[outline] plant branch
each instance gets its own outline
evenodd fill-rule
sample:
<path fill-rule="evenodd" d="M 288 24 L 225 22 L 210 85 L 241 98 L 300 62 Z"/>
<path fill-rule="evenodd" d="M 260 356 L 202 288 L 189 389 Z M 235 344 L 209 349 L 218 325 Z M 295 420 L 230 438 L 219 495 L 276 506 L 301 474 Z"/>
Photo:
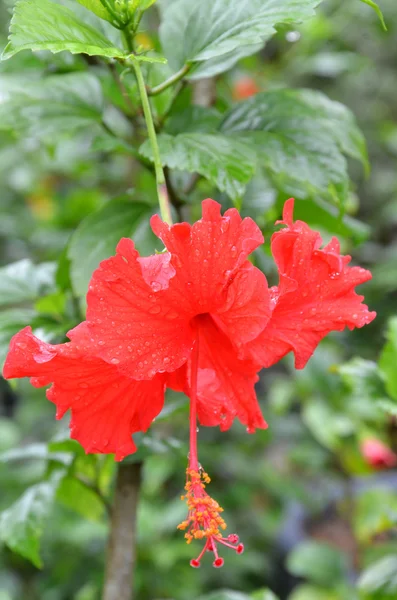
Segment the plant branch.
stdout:
<path fill-rule="evenodd" d="M 128 464 L 120 464 L 117 473 L 114 503 L 112 509 L 112 514 L 104 583 L 103 600 L 133 600 L 133 574 L 136 557 L 136 517 L 141 481 L 142 463 L 137 462 Z"/>
<path fill-rule="evenodd" d="M 157 192 L 161 215 L 164 221 L 170 225 L 172 224 L 172 219 L 168 197 L 165 178 L 160 155 L 150 104 L 141 68 L 138 60 L 131 56 L 130 59 L 134 68 L 136 76 L 146 124 L 150 143 L 152 149 L 154 166 L 157 185 Z"/>
<path fill-rule="evenodd" d="M 166 80 L 157 86 L 153 88 L 147 88 L 147 92 L 149 96 L 154 96 L 160 94 L 164 91 L 169 87 L 173 85 L 179 81 L 190 71 L 191 65 L 186 64 L 178 71 Z"/>

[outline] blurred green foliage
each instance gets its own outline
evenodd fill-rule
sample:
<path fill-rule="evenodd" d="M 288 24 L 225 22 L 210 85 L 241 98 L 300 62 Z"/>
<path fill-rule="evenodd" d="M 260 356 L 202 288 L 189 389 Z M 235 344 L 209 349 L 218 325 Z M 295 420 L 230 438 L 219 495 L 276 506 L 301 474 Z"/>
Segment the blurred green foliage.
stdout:
<path fill-rule="evenodd" d="M 268 240 L 287 194 L 299 198 L 295 214 L 328 237 L 338 234 L 344 252 L 373 271 L 373 280 L 363 288 L 368 304 L 379 313 L 376 322 L 360 331 L 335 334 L 321 344 L 306 369 L 296 373 L 289 359 L 263 373 L 257 389 L 270 430 L 250 436 L 237 424 L 228 432 L 200 429 L 200 458 L 212 476 L 212 494 L 224 507 L 229 530 L 238 532 L 247 549 L 241 557 L 230 553 L 222 570 L 204 564 L 199 572 L 189 568 L 190 550 L 175 527 L 186 515 L 181 499 L 187 450 L 187 401 L 170 393 L 164 413 L 140 443 L 136 460 L 144 460 L 143 492 L 139 509 L 137 593 L 139 600 L 391 600 L 397 598 L 397 472 L 376 473 L 363 459 L 359 444 L 367 437 L 377 437 L 397 452 L 397 336 L 396 317 L 397 271 L 397 119 L 396 104 L 397 16 L 393 0 L 381 1 L 387 32 L 368 2 L 326 0 L 313 18 L 296 28 L 285 24 L 259 53 L 247 51 L 197 64 L 175 102 L 171 90 L 154 98 L 153 105 L 169 179 L 179 201 L 174 203 L 180 218 L 195 219 L 199 201 L 210 194 L 228 207 L 234 202 L 262 226 L 268 245 L 254 256 L 271 281 L 275 274 L 269 256 Z M 148 231 L 148 218 L 156 209 L 155 182 L 145 141 L 135 81 L 116 66 L 111 68 L 94 56 L 22 52 L 0 66 L 0 287 L 0 361 L 4 358 L 11 335 L 29 323 L 41 338 L 59 343 L 84 314 L 84 294 L 91 272 L 102 258 L 112 253 L 119 237 L 132 236 L 143 254 L 162 249 Z M 67 423 L 55 424 L 53 406 L 25 381 L 9 384 L 0 379 L 0 496 L 0 600 L 98 600 L 101 591 L 107 533 L 107 516 L 115 467 L 112 457 L 89 456 L 68 437 Z M 120 37 L 97 2 L 96 17 L 71 0 L 58 1 L 112 40 L 103 55 L 120 46 Z M 256 126 L 244 124 L 246 105 L 232 102 L 235 83 L 243 76 L 253 77 L 261 92 L 251 103 L 267 109 L 254 115 Z M 216 75 L 213 106 L 192 108 L 191 99 L 199 74 Z M 156 10 L 145 14 L 140 42 L 154 53 L 160 50 Z M 171 74 L 169 65 L 147 64 L 145 74 L 152 88 Z M 5 47 L 12 0 L 0 5 L 1 41 Z M 298 118 L 305 134 L 285 144 L 282 127 L 293 129 Z M 367 141 L 371 173 L 366 175 L 367 158 L 360 129 Z M 171 43 L 166 34 L 171 22 L 161 31 L 163 46 Z M 217 168 L 209 158 L 216 149 Z"/>

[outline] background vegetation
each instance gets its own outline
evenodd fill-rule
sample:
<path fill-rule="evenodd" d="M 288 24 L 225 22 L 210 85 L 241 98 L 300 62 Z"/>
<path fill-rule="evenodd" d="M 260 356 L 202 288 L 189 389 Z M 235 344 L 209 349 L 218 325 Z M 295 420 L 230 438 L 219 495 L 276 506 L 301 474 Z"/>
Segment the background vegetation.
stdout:
<path fill-rule="evenodd" d="M 165 412 L 141 443 L 138 458 L 144 460 L 144 480 L 139 512 L 137 591 L 138 600 L 247 600 L 391 600 L 397 598 L 397 471 L 378 471 L 364 460 L 360 447 L 366 438 L 376 437 L 397 452 L 397 104 L 397 14 L 394 0 L 381 1 L 387 32 L 372 9 L 358 1 L 325 0 L 313 18 L 296 27 L 282 26 L 262 50 L 214 76 L 207 87 L 193 80 L 182 88 L 175 101 L 172 88 L 153 99 L 157 127 L 163 129 L 160 147 L 167 160 L 167 175 L 177 218 L 197 219 L 200 200 L 210 195 L 227 207 L 234 202 L 261 225 L 268 245 L 254 257 L 272 282 L 274 275 L 268 242 L 283 201 L 293 193 L 298 199 L 296 215 L 323 232 L 325 240 L 336 233 L 345 252 L 373 272 L 373 280 L 362 288 L 369 306 L 379 314 L 374 323 L 360 331 L 335 334 L 322 343 L 305 370 L 296 373 L 289 359 L 264 372 L 257 391 L 270 429 L 250 437 L 237 423 L 228 433 L 203 428 L 200 432 L 201 460 L 212 476 L 212 493 L 224 507 L 230 531 L 238 531 L 247 548 L 243 556 L 227 555 L 225 567 L 219 571 L 204 563 L 199 572 L 189 566 L 191 551 L 176 528 L 186 510 L 180 499 L 187 452 L 187 402 L 179 395 L 170 395 Z M 0 65 L 0 295 L 0 354 L 3 361 L 11 334 L 32 321 L 37 334 L 50 341 L 63 341 L 65 332 L 82 319 L 87 280 L 100 259 L 112 253 L 120 236 L 133 236 L 142 252 L 152 252 L 156 244 L 148 229 L 148 216 L 157 210 L 155 184 L 148 149 L 137 158 L 136 146 L 146 138 L 134 77 L 119 66 L 81 55 L 22 52 Z M 0 379 L 0 540 L 0 600 L 95 600 L 100 597 L 107 532 L 105 502 L 111 495 L 114 467 L 112 457 L 86 456 L 77 443 L 68 440 L 67 422 L 55 423 L 53 406 L 25 381 L 10 384 Z M 177 134 L 207 135 L 207 148 L 219 130 L 219 121 L 237 102 L 247 76 L 261 92 L 271 92 L 285 127 L 301 126 L 301 145 L 282 154 L 256 148 L 262 159 L 254 177 L 250 158 L 231 134 L 229 147 L 214 145 L 212 161 L 206 155 L 190 160 L 185 140 L 175 142 Z M 310 88 L 344 104 L 353 112 L 368 144 L 370 174 L 360 136 L 347 115 L 327 106 L 316 96 L 277 96 L 282 88 Z M 145 17 L 139 39 L 142 49 L 159 51 L 158 14 L 154 6 Z M 0 6 L 1 46 L 5 46 L 13 1 L 4 0 Z M 150 64 L 145 73 L 152 87 L 164 80 L 169 66 Z M 94 17 L 77 3 L 64 1 L 83 18 Z M 221 166 L 213 163 L 222 151 Z M 204 107 L 191 109 L 191 101 Z"/>

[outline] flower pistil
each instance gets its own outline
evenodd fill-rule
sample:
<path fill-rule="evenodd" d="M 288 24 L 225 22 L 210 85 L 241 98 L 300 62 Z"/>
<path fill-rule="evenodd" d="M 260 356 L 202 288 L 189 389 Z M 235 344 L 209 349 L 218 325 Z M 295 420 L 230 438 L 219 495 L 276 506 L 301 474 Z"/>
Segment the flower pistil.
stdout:
<path fill-rule="evenodd" d="M 186 494 L 180 498 L 187 501 L 188 513 L 187 519 L 178 525 L 178 529 L 186 530 L 185 537 L 189 545 L 195 539 L 205 539 L 205 543 L 201 552 L 197 558 L 190 561 L 191 566 L 196 568 L 200 567 L 200 561 L 206 551 L 213 552 L 214 556 L 213 566 L 217 568 L 222 567 L 224 563 L 224 559 L 218 555 L 218 543 L 231 548 L 240 554 L 244 551 L 244 546 L 239 542 L 239 538 L 235 533 L 223 538 L 221 531 L 226 529 L 227 525 L 221 515 L 223 509 L 206 491 L 206 484 L 210 483 L 210 479 L 207 473 L 199 466 L 199 470 L 188 468 L 186 472 L 187 477 L 185 486 Z"/>

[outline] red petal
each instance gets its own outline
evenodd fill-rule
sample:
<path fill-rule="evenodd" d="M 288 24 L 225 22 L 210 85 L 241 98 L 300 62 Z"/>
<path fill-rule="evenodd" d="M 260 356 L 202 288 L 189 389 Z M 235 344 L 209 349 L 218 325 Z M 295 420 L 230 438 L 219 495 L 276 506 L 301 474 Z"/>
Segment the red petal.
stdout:
<path fill-rule="evenodd" d="M 166 373 L 166 383 L 167 387 L 177 392 L 183 392 L 187 395 L 188 391 L 187 366 L 187 362 L 184 365 L 172 373 Z"/>
<path fill-rule="evenodd" d="M 235 346 L 239 347 L 257 337 L 265 327 L 270 318 L 271 313 L 270 300 L 266 277 L 262 272 L 247 261 L 245 266 L 239 269 L 228 288 L 225 303 L 216 313 L 212 315 L 216 323 L 228 336 Z"/>
<path fill-rule="evenodd" d="M 118 245 L 116 255 L 102 262 L 92 276 L 87 297 L 87 322 L 92 336 L 99 349 L 98 353 L 104 360 L 112 364 L 117 364 L 124 373 L 137 379 L 150 379 L 158 372 L 174 371 L 186 361 L 193 343 L 189 319 L 183 303 L 179 303 L 178 310 L 170 302 L 172 298 L 167 289 L 175 272 L 169 261 L 169 255 L 162 254 L 140 259 L 131 239 L 122 239 Z"/>
<path fill-rule="evenodd" d="M 251 360 L 239 360 L 236 353 L 228 339 L 217 327 L 210 316 L 202 316 L 198 320 L 199 354 L 198 389 L 197 393 L 198 403 L 198 417 L 201 424 L 211 426 L 219 424 L 222 430 L 228 429 L 236 416 L 252 432 L 257 428 L 266 428 L 267 424 L 263 418 L 256 396 L 254 386 L 258 378 L 257 374 L 258 368 Z"/>
<path fill-rule="evenodd" d="M 59 345 L 46 344 L 34 336 L 28 326 L 12 338 L 9 351 L 4 368 L 4 378 L 31 377 L 32 384 L 39 387 L 52 383 L 52 387 L 47 392 L 47 398 L 57 405 L 57 419 L 61 418 L 70 408 L 72 415 L 70 426 L 72 438 L 78 440 L 87 452 L 116 453 L 116 461 L 137 450 L 130 434 L 139 431 L 146 431 L 154 419 L 162 409 L 164 397 L 164 376 L 158 376 L 150 381 L 136 381 L 120 374 L 117 368 L 90 354 L 93 346 L 84 323 L 70 332 L 72 342 Z"/>
<path fill-rule="evenodd" d="M 319 249 L 322 241 L 319 233 L 310 229 L 308 225 L 300 221 L 292 222 L 293 199 L 285 203 L 283 217 L 286 228 L 274 234 L 272 238 L 272 252 L 279 270 L 280 281 L 279 286 L 271 290 L 273 298 L 273 312 L 270 320 L 264 331 L 249 345 L 249 355 L 266 367 L 272 365 L 290 351 L 294 351 L 296 368 L 303 368 L 313 353 L 320 340 L 332 331 L 342 331 L 346 326 L 352 329 L 370 323 L 375 317 L 376 313 L 368 311 L 368 307 L 362 303 L 363 297 L 355 294 L 354 287 L 372 278 L 370 272 L 359 267 L 347 267 L 351 257 L 340 255 L 338 242 L 335 238 L 323 250 Z"/>
<path fill-rule="evenodd" d="M 202 218 L 191 226 L 187 223 L 180 223 L 171 227 L 161 221 L 158 215 L 152 216 L 151 223 L 154 232 L 162 241 L 172 256 L 172 264 L 176 272 L 175 278 L 170 284 L 170 288 L 174 288 L 175 296 L 174 302 L 183 305 L 192 316 L 203 313 L 214 312 L 224 303 L 226 290 L 237 270 L 246 263 L 247 256 L 263 242 L 263 237 L 257 225 L 250 218 L 242 219 L 236 209 L 229 209 L 222 218 L 220 211 L 221 205 L 210 199 L 202 201 Z"/>

